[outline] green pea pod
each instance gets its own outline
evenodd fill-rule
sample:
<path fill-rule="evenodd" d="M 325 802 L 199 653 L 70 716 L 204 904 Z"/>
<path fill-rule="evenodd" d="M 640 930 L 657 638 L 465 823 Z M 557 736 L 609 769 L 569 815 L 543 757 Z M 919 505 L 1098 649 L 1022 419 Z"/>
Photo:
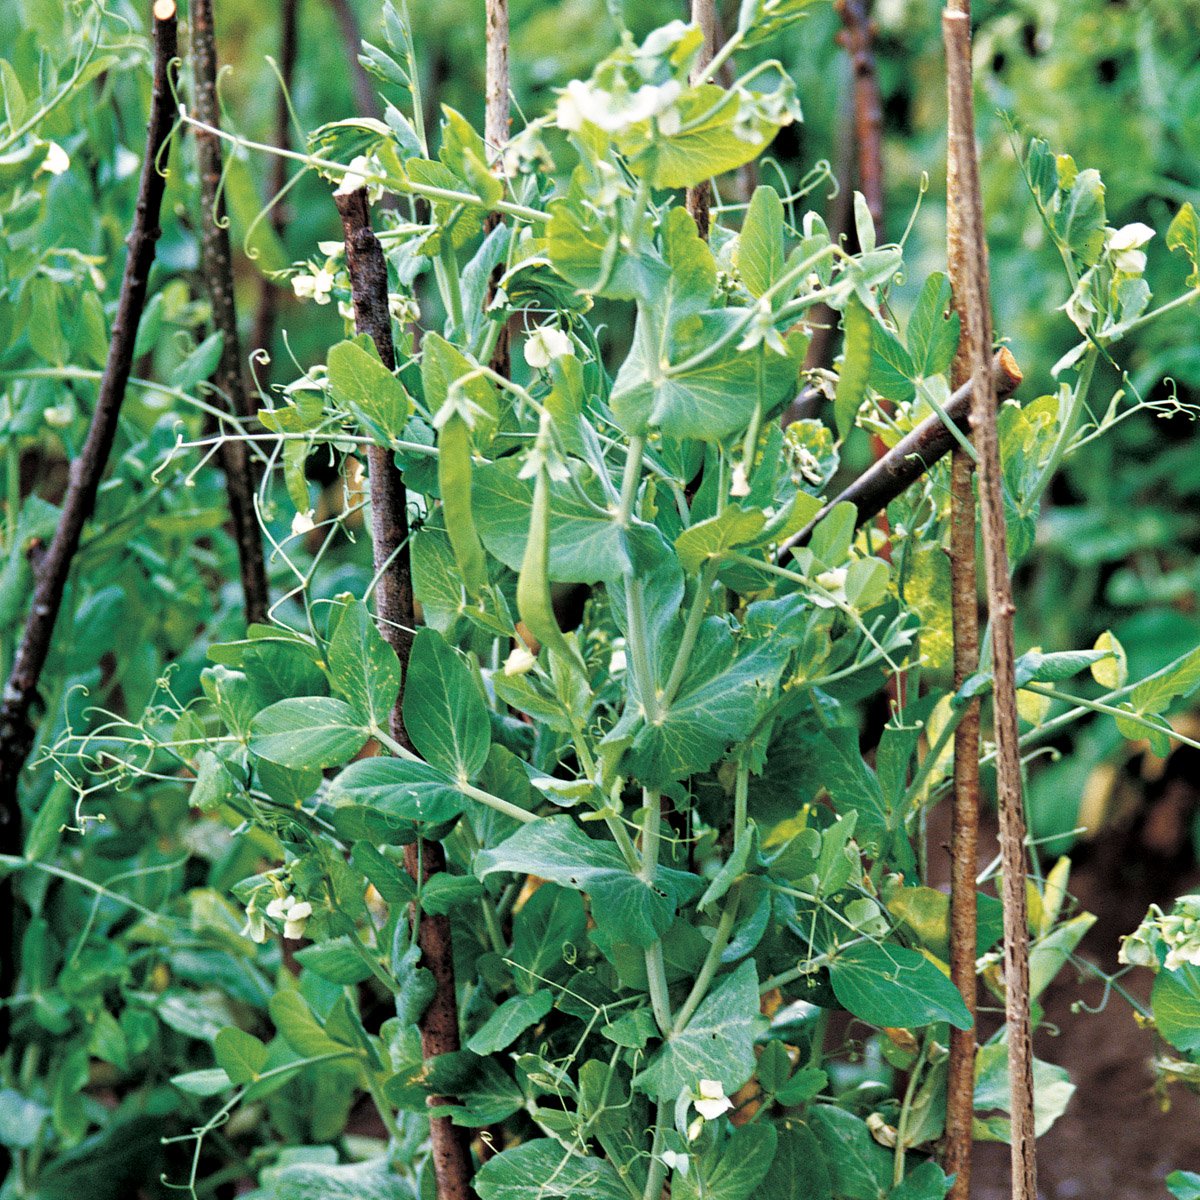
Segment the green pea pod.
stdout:
<path fill-rule="evenodd" d="M 468 596 L 476 600 L 488 583 L 485 554 L 475 527 L 471 505 L 472 465 L 469 430 L 461 416 L 451 415 L 442 427 L 439 435 L 438 477 L 448 538 Z"/>
<path fill-rule="evenodd" d="M 847 305 L 844 315 L 844 358 L 836 389 L 834 405 L 835 421 L 839 437 L 844 439 L 852 428 L 856 414 L 865 397 L 871 367 L 874 323 L 870 312 L 858 297 L 854 296 Z"/>
<path fill-rule="evenodd" d="M 538 472 L 535 483 L 531 510 L 529 535 L 518 578 L 516 598 L 519 616 L 528 630 L 543 647 L 574 665 L 582 667 L 581 661 L 562 633 L 553 609 L 549 579 L 550 485 L 548 473 L 544 466 Z"/>

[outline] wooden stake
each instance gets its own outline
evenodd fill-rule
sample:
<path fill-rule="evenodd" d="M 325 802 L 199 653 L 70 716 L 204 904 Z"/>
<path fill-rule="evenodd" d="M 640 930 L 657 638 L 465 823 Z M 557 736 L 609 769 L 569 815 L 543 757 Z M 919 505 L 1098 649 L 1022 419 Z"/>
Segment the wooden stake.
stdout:
<path fill-rule="evenodd" d="M 396 650 L 406 679 L 416 617 L 413 598 L 406 488 L 389 449 L 373 445 L 368 450 L 374 564 L 379 573 L 376 602 L 380 632 Z M 357 332 L 371 336 L 385 366 L 394 371 L 396 363 L 388 302 L 387 269 L 379 241 L 372 231 L 366 190 L 334 197 L 342 220 Z M 430 1058 L 460 1050 L 451 929 L 448 917 L 422 913 L 415 936 L 422 953 L 422 965 L 433 974 L 436 992 L 419 1023 L 424 1057 Z M 438 1200 L 471 1200 L 470 1131 L 455 1126 L 448 1117 L 431 1117 L 430 1127 Z M 444 849 L 439 842 L 422 840 L 405 847 L 405 865 L 412 877 L 422 883 L 447 868 Z M 402 719 L 403 692 L 390 715 L 391 736 L 408 750 L 412 748 Z M 445 1102 L 433 1096 L 430 1107 Z"/>
<path fill-rule="evenodd" d="M 1026 892 L 1025 818 L 1023 810 L 1014 664 L 1013 602 L 1007 554 L 1000 457 L 990 351 L 991 331 L 987 253 L 975 136 L 969 0 L 954 0 L 943 14 L 949 100 L 948 157 L 952 165 L 948 183 L 948 242 L 956 304 L 961 314 L 974 386 L 972 425 L 979 462 L 980 511 L 992 648 L 994 734 L 997 746 L 997 782 L 1003 881 L 1005 990 L 1012 1140 L 1012 1200 L 1037 1200 L 1029 981 L 1029 940 Z M 967 875 L 967 865 L 959 864 L 956 871 Z M 968 873 L 974 876 L 973 858 Z"/>
<path fill-rule="evenodd" d="M 210 298 L 214 328 L 223 334 L 223 350 L 214 378 L 218 393 L 213 402 L 224 406 L 234 417 L 247 418 L 254 416 L 242 362 L 238 331 L 228 225 L 220 192 L 223 154 L 219 135 L 197 127 L 196 140 L 200 180 L 202 268 Z M 246 623 L 265 623 L 269 607 L 269 592 L 262 550 L 262 541 L 254 504 L 255 474 L 246 443 L 235 436 L 222 439 L 220 453 L 228 490 L 231 520 L 238 550 Z M 196 115 L 200 121 L 216 130 L 220 126 L 220 114 L 216 91 L 217 66 L 212 0 L 191 0 L 190 15 Z"/>

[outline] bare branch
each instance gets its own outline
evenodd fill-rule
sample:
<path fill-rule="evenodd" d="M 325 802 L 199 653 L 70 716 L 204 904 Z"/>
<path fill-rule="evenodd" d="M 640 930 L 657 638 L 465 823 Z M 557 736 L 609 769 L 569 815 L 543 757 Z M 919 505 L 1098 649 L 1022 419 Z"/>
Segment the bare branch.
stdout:
<path fill-rule="evenodd" d="M 956 217 L 948 222 L 952 263 L 960 264 L 961 276 L 956 283 L 956 302 L 962 313 L 974 387 L 971 421 L 979 462 L 980 512 L 992 649 L 994 735 L 997 746 L 997 784 L 1003 878 L 1005 997 L 1010 1089 L 1013 1200 L 1037 1200 L 1033 1091 L 1025 837 L 1014 664 L 1013 602 L 1007 554 L 999 442 L 993 394 L 988 268 L 974 123 L 969 0 L 956 0 L 943 14 L 949 101 L 948 156 L 954 165 L 951 185 Z"/>
<path fill-rule="evenodd" d="M 886 509 L 889 504 L 926 473 L 957 444 L 955 436 L 936 413 L 922 422 L 833 499 L 826 504 L 807 525 L 780 546 L 780 558 L 791 548 L 806 545 L 816 526 L 837 503 L 852 502 L 857 508 L 856 526 L 861 526 Z M 997 403 L 1002 402 L 1018 387 L 1023 377 L 1015 360 L 1007 349 L 1000 349 L 995 359 Z M 943 411 L 961 431 L 967 432 L 975 383 L 969 380 L 951 395 Z"/>
<path fill-rule="evenodd" d="M 490 151 L 499 158 L 509 138 L 510 122 L 509 25 L 508 0 L 486 0 L 486 34 L 485 141 Z M 510 333 L 507 320 L 500 330 L 490 362 L 491 369 L 507 378 L 511 374 Z M 487 291 L 487 304 L 491 304 L 504 268 L 499 264 L 493 272 Z M 485 230 L 489 232 L 502 222 L 500 213 L 491 213 L 485 221 Z"/>
<path fill-rule="evenodd" d="M 372 445 L 368 450 L 374 564 L 380 575 L 375 597 L 381 633 L 397 651 L 407 681 L 415 615 L 410 558 L 406 488 L 389 449 Z M 385 366 L 394 371 L 396 360 L 388 302 L 387 269 L 379 241 L 372 230 L 365 189 L 335 197 L 343 227 L 357 332 L 371 336 Z M 435 976 L 436 992 L 420 1021 L 423 1055 L 428 1058 L 460 1050 L 451 930 L 448 917 L 421 914 L 416 932 L 424 966 Z M 468 1131 L 455 1126 L 447 1116 L 430 1118 L 433 1159 L 439 1200 L 470 1200 L 472 1167 Z M 412 877 L 421 882 L 446 869 L 445 851 L 439 842 L 422 840 L 405 847 L 405 865 Z M 402 720 L 402 694 L 391 713 L 391 734 L 404 748 L 412 748 Z M 444 1102 L 439 1098 L 431 1097 L 431 1107 Z"/>
<path fill-rule="evenodd" d="M 213 402 L 227 405 L 233 416 L 248 418 L 254 416 L 243 368 L 237 324 L 229 234 L 220 190 L 223 152 L 218 134 L 197 127 L 196 140 L 200 180 L 203 272 L 211 301 L 213 325 L 223 336 L 223 351 L 214 377 L 218 392 Z M 220 453 L 228 490 L 231 520 L 238 550 L 247 624 L 267 621 L 269 592 L 263 558 L 262 541 L 254 506 L 255 475 L 246 443 L 233 437 L 222 440 Z M 217 69 L 212 0 L 193 0 L 189 9 L 196 113 L 200 121 L 214 129 L 219 128 L 220 116 L 216 90 Z"/>
<path fill-rule="evenodd" d="M 23 832 L 18 783 L 36 733 L 30 715 L 51 645 L 66 586 L 85 524 L 94 511 L 98 490 L 114 444 L 155 254 L 165 182 L 159 157 L 174 124 L 174 62 L 177 52 L 177 15 L 174 0 L 156 0 L 152 7 L 154 70 L 149 122 L 133 225 L 127 241 L 128 251 L 105 367 L 86 439 L 78 457 L 71 464 L 68 484 L 53 539 L 35 569 L 36 587 L 0 707 L 0 853 L 19 856 L 23 851 Z M 15 979 L 16 939 L 10 935 L 0 956 L 0 995 L 10 996 Z M 12 872 L 0 884 L 0 912 L 13 913 Z M 3 1035 L 7 1039 L 7 1007 Z"/>
<path fill-rule="evenodd" d="M 874 32 L 867 0 L 838 0 L 838 8 L 844 25 L 838 39 L 849 55 L 853 75 L 854 127 L 857 152 L 857 184 L 865 199 L 874 223 L 877 241 L 882 243 L 885 239 L 882 139 L 882 106 L 874 50 Z"/>

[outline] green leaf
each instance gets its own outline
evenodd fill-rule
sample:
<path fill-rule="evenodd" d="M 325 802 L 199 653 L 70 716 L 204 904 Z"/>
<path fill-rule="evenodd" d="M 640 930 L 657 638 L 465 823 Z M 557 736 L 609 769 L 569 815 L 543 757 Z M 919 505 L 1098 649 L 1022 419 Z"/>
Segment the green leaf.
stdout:
<path fill-rule="evenodd" d="M 400 693 L 401 667 L 394 649 L 384 640 L 364 604 L 356 599 L 345 610 L 329 643 L 329 670 L 333 687 L 345 697 L 370 726 L 386 730 L 389 715 Z"/>
<path fill-rule="evenodd" d="M 455 1098 L 459 1103 L 440 1104 L 429 1109 L 432 1116 L 449 1116 L 456 1125 L 477 1128 L 505 1120 L 521 1108 L 524 1098 L 520 1088 L 494 1057 L 482 1058 L 467 1050 L 440 1055 L 431 1062 L 427 1082 L 434 1094 Z"/>
<path fill-rule="evenodd" d="M 979 1115 L 995 1110 L 1009 1112 L 1010 1096 L 1007 1044 L 1001 1040 L 979 1047 L 976 1058 L 974 1104 L 976 1112 L 975 1136 L 983 1140 L 1008 1141 L 1011 1135 L 1010 1121 L 998 1116 L 984 1117 Z M 1041 1137 L 1065 1110 L 1075 1090 L 1064 1068 L 1034 1058 L 1033 1067 L 1035 1136 Z"/>
<path fill-rule="evenodd" d="M 235 1025 L 221 1030 L 214 1039 L 213 1048 L 218 1066 L 222 1068 L 236 1086 L 255 1082 L 266 1065 L 268 1057 L 268 1047 L 257 1038 Z"/>
<path fill-rule="evenodd" d="M 838 952 L 830 967 L 831 982 L 837 999 L 851 1013 L 870 1024 L 880 1027 L 914 1028 L 944 1020 L 961 1029 L 971 1028 L 970 1016 L 957 987 L 927 958 L 918 952 L 897 946 L 868 942 L 848 947 Z"/>
<path fill-rule="evenodd" d="M 617 940 L 645 947 L 658 940 L 671 924 L 678 904 L 695 894 L 701 880 L 684 872 L 661 868 L 653 886 L 631 872 L 614 843 L 590 838 L 570 817 L 548 817 L 526 825 L 495 848 L 476 855 L 475 873 L 481 880 L 498 871 L 537 876 L 588 894 L 592 901 L 592 915 L 599 929 Z"/>
<path fill-rule="evenodd" d="M 604 507 L 609 501 L 599 483 L 586 468 L 571 464 L 584 491 L 600 508 L 600 512 L 583 501 L 568 481 L 550 482 L 550 515 L 549 574 L 552 582 L 595 583 L 619 578 L 630 568 L 624 533 Z M 521 568 L 529 531 L 533 494 L 533 480 L 519 478 L 521 463 L 510 457 L 483 466 L 475 470 L 472 495 L 478 533 L 487 550 L 515 572 Z"/>
<path fill-rule="evenodd" d="M 1200 646 L 1179 660 L 1144 680 L 1135 687 L 1129 697 L 1130 703 L 1139 714 L 1159 714 L 1165 711 L 1176 698 L 1190 693 L 1200 682 Z"/>
<path fill-rule="evenodd" d="M 875 323 L 863 302 L 854 295 L 847 305 L 844 315 L 844 358 L 839 373 L 834 402 L 835 425 L 840 438 L 844 439 L 852 428 L 859 409 L 865 398 L 871 368 Z"/>
<path fill-rule="evenodd" d="M 925 378 L 942 374 L 950 367 L 957 349 L 960 331 L 960 317 L 951 307 L 951 287 L 945 275 L 939 272 L 930 275 L 923 286 L 907 326 L 907 341 L 913 367 L 918 377 Z"/>
<path fill-rule="evenodd" d="M 371 968 L 355 950 L 349 936 L 341 936 L 306 946 L 297 951 L 294 956 L 300 964 L 330 982 L 341 985 L 354 985 L 372 977 Z"/>
<path fill-rule="evenodd" d="M 738 645 L 726 621 L 713 616 L 703 623 L 678 693 L 664 713 L 653 723 L 640 723 L 627 756 L 629 772 L 650 786 L 662 787 L 709 768 L 731 743 L 738 742 L 750 733 L 761 714 L 758 703 L 772 692 L 785 664 L 787 649 L 781 639 L 767 638 Z M 668 668 L 674 656 L 669 643 L 661 648 Z"/>
<path fill-rule="evenodd" d="M 706 560 L 736 546 L 752 543 L 766 524 L 765 514 L 758 510 L 746 511 L 730 505 L 720 514 L 697 523 L 684 530 L 675 541 L 676 550 L 685 572 L 695 574 Z"/>
<path fill-rule="evenodd" d="M 842 726 L 825 729 L 814 744 L 814 765 L 820 764 L 821 780 L 840 814 L 857 813 L 856 831 L 863 846 L 874 854 L 881 849 L 889 826 L 890 812 L 877 776 L 864 762 L 856 729 Z"/>
<path fill-rule="evenodd" d="M 1187 286 L 1193 288 L 1200 287 L 1200 222 L 1192 202 L 1185 202 L 1171 222 L 1167 230 L 1165 242 L 1168 250 L 1183 249 L 1193 269 L 1186 280 Z"/>
<path fill-rule="evenodd" d="M 432 764 L 449 773 L 454 779 L 465 782 L 476 778 L 487 760 L 490 743 L 490 725 L 486 704 L 463 658 L 434 630 L 423 628 L 416 633 L 409 662 L 409 673 L 403 706 L 405 727 L 417 751 Z"/>
<path fill-rule="evenodd" d="M 1095 265 L 1103 251 L 1106 222 L 1105 203 L 1105 189 L 1099 172 L 1091 168 L 1076 172 L 1068 156 L 1062 156 L 1059 161 L 1060 190 L 1054 224 L 1057 235 L 1073 254 L 1088 266 Z M 1064 160 L 1069 166 L 1064 174 Z"/>
<path fill-rule="evenodd" d="M 892 1185 L 893 1154 L 873 1140 L 865 1121 L 842 1109 L 829 1105 L 818 1105 L 811 1110 L 808 1121 L 819 1143 L 831 1175 L 833 1195 L 840 1200 L 884 1200 Z"/>
<path fill-rule="evenodd" d="M 489 1160 L 480 1170 L 473 1181 L 481 1200 L 585 1200 L 629 1200 L 629 1194 L 613 1166 L 602 1159 L 571 1154 L 557 1142 L 546 1137 L 527 1141 Z"/>
<path fill-rule="evenodd" d="M 369 350 L 358 342 L 346 340 L 332 347 L 327 358 L 329 379 L 335 399 L 343 403 L 385 443 L 401 436 L 413 410 L 411 399 L 403 385 L 382 362 L 373 348 Z"/>
<path fill-rule="evenodd" d="M 271 1019 L 278 1033 L 294 1051 L 304 1057 L 313 1057 L 349 1051 L 348 1047 L 336 1041 L 328 1035 L 318 1022 L 304 997 L 292 986 L 275 993 L 271 998 L 268 1006 Z"/>
<path fill-rule="evenodd" d="M 344 701 L 327 697 L 308 697 L 281 700 L 261 711 L 251 723 L 250 749 L 257 755 L 287 768 L 326 768 L 344 763 L 364 745 L 370 732 L 359 715 Z"/>
<path fill-rule="evenodd" d="M 465 801 L 454 780 L 442 770 L 420 762 L 396 758 L 379 756 L 362 759 L 347 766 L 330 784 L 329 799 L 334 806 L 357 805 L 402 821 L 441 823 L 461 814 Z"/>
<path fill-rule="evenodd" d="M 1018 689 L 1029 683 L 1051 683 L 1064 681 L 1078 674 L 1092 665 L 1109 656 L 1106 650 L 1071 651 L 1046 654 L 1036 650 L 1032 650 L 1020 656 L 1015 662 L 1015 678 Z"/>
<path fill-rule="evenodd" d="M 209 1098 L 231 1089 L 234 1085 L 224 1070 L 219 1068 L 213 1068 L 194 1071 L 172 1076 L 170 1082 L 174 1086 L 190 1095 Z"/>
<path fill-rule="evenodd" d="M 1200 1200 L 1200 1174 L 1182 1170 L 1177 1170 L 1170 1173 L 1166 1178 L 1165 1182 L 1169 1192 L 1178 1200 Z"/>
<path fill-rule="evenodd" d="M 511 955 L 514 982 L 523 992 L 532 992 L 544 981 L 552 982 L 562 978 L 570 971 L 572 962 L 586 942 L 587 919 L 582 899 L 576 891 L 550 884 L 542 884 L 514 915 Z"/>
<path fill-rule="evenodd" d="M 936 1162 L 927 1160 L 907 1173 L 903 1180 L 888 1193 L 888 1200 L 942 1200 L 950 1187 L 950 1179 Z"/>
<path fill-rule="evenodd" d="M 363 1162 L 345 1164 L 307 1163 L 290 1163 L 270 1171 L 272 1200 L 415 1200 L 416 1194 L 411 1183 L 393 1169 L 385 1156 Z"/>
<path fill-rule="evenodd" d="M 520 1035 L 543 1019 L 553 1006 L 553 993 L 543 987 L 533 993 L 514 996 L 503 1002 L 466 1044 L 467 1049 L 481 1056 L 498 1053 L 512 1044 Z"/>
<path fill-rule="evenodd" d="M 222 331 L 217 331 L 197 345 L 171 373 L 171 385 L 181 391 L 192 393 L 196 389 L 197 385 L 209 379 L 220 361 L 224 343 L 224 335 Z"/>
<path fill-rule="evenodd" d="M 760 1200 L 832 1200 L 832 1188 L 829 1169 L 825 1155 L 813 1132 L 807 1125 L 787 1119 L 778 1128 L 778 1144 L 772 1168 L 757 1193 Z"/>
<path fill-rule="evenodd" d="M 1186 965 L 1175 970 L 1162 970 L 1156 975 L 1151 995 L 1151 1005 L 1157 1028 L 1163 1038 L 1178 1049 L 1187 1052 L 1200 1051 L 1200 968 Z"/>
<path fill-rule="evenodd" d="M 746 1126 L 736 1129 L 727 1141 L 695 1163 L 685 1176 L 676 1175 L 671 1187 L 671 1200 L 749 1200 L 772 1168 L 779 1137 L 774 1127 L 763 1124 Z"/>
<path fill-rule="evenodd" d="M 736 261 L 743 282 L 752 295 L 760 297 L 781 277 L 785 265 L 784 242 L 784 209 L 777 192 L 771 186 L 759 186 L 754 192 L 737 242 Z"/>
<path fill-rule="evenodd" d="M 754 1042 L 764 1023 L 759 1012 L 758 979 L 754 962 L 748 961 L 719 980 L 683 1029 L 671 1034 L 634 1081 L 634 1085 L 653 1098 L 674 1102 L 682 1093 L 695 1091 L 701 1079 L 720 1081 L 726 1094 L 732 1094 L 750 1078 L 755 1066 Z"/>

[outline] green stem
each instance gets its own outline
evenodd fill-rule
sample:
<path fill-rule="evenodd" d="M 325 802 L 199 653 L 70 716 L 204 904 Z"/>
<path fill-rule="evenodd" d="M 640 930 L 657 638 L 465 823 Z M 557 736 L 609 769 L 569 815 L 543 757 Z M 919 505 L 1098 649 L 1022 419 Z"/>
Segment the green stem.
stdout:
<path fill-rule="evenodd" d="M 674 1028 L 676 1032 L 683 1030 L 705 996 L 719 966 L 721 958 L 731 938 L 740 902 L 740 887 L 735 885 L 724 907 L 711 944 L 690 992 L 675 1017 Z"/>
<path fill-rule="evenodd" d="M 686 622 L 671 673 L 663 689 L 661 707 L 667 709 L 677 694 L 686 673 L 693 648 L 706 612 L 712 587 L 721 564 L 717 558 L 709 558 L 704 565 Z"/>
<path fill-rule="evenodd" d="M 916 1088 L 926 1059 L 928 1048 L 928 1038 L 926 1037 L 911 1071 L 903 1100 L 897 1125 L 897 1137 L 893 1163 L 893 1187 L 898 1186 L 903 1179 L 905 1160 L 905 1144 L 907 1137 L 907 1129 L 913 1100 L 916 1093 Z"/>
<path fill-rule="evenodd" d="M 1024 513 L 1028 515 L 1044 493 L 1061 465 L 1077 429 L 1098 356 L 1098 350 L 1093 346 L 1084 356 L 1073 393 L 1069 410 L 1050 455 L 1026 498 L 1023 508 Z"/>
<path fill-rule="evenodd" d="M 1075 696 L 1044 685 L 1043 684 L 1025 684 L 1025 689 L 1040 695 L 1091 711 L 1126 720 L 1148 730 L 1164 734 L 1170 738 L 1194 749 L 1200 749 L 1200 741 L 1191 738 L 1171 728 L 1166 728 L 1161 724 L 1148 719 L 1136 713 L 1130 712 L 1102 702 Z"/>
<path fill-rule="evenodd" d="M 461 332 L 464 327 L 464 311 L 458 265 L 451 238 L 445 233 L 442 238 L 436 263 L 438 270 L 436 274 L 444 296 L 454 332 Z"/>
<path fill-rule="evenodd" d="M 661 798 L 658 792 L 644 788 L 643 797 L 643 813 L 642 860 L 639 876 L 648 886 L 653 886 L 657 875 L 661 825 Z M 645 951 L 645 957 L 651 1003 L 657 1023 L 664 1036 L 670 1035 L 673 1025 L 661 942 L 661 938 Z"/>
<path fill-rule="evenodd" d="M 648 1165 L 646 1183 L 643 1192 L 643 1200 L 660 1200 L 665 1181 L 667 1168 L 661 1157 L 663 1146 L 663 1128 L 669 1117 L 668 1102 L 661 1098 L 657 1103 L 650 1161 Z"/>

